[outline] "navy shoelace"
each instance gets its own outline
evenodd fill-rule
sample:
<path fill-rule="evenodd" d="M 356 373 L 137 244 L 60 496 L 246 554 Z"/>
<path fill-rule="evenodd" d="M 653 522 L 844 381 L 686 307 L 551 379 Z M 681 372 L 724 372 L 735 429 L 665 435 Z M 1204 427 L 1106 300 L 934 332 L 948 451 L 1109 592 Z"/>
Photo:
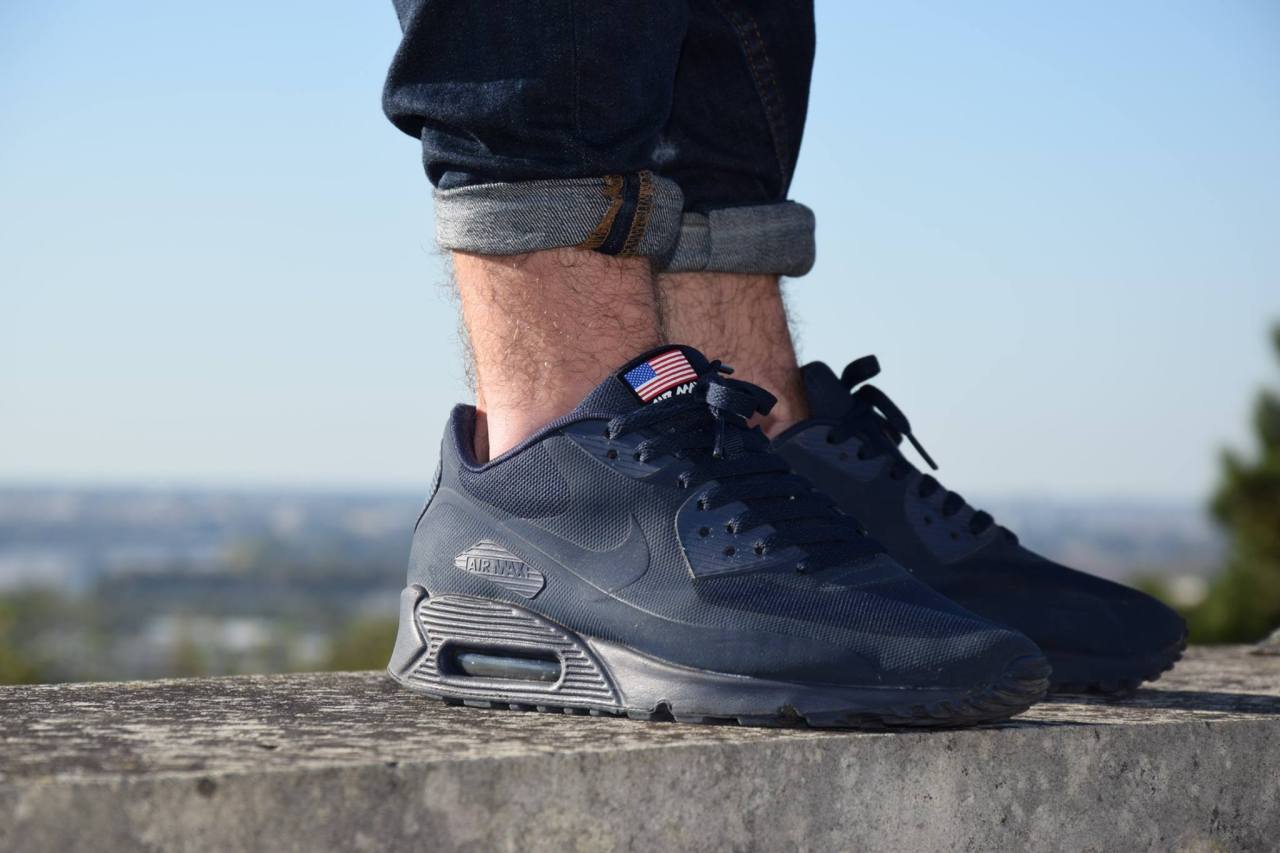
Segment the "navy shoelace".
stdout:
<path fill-rule="evenodd" d="M 672 397 L 609 420 L 606 433 L 610 440 L 631 432 L 646 436 L 636 447 L 635 458 L 644 462 L 667 454 L 689 463 L 676 478 L 681 488 L 690 489 L 710 483 L 699 501 L 699 509 L 713 509 L 737 502 L 746 508 L 726 524 L 733 533 L 745 533 L 762 528 L 752 547 L 757 556 L 794 546 L 805 554 L 794 566 L 801 573 L 838 565 L 882 551 L 879 545 L 852 519 L 840 512 L 831 500 L 813 490 L 806 480 L 790 472 L 786 463 L 770 450 L 769 441 L 760 430 L 746 426 L 753 414 L 768 414 L 776 399 L 762 388 L 727 376 L 733 369 L 715 361 L 690 393 Z"/>
<path fill-rule="evenodd" d="M 871 459 L 889 453 L 894 454 L 889 476 L 899 480 L 911 473 L 911 466 L 897 451 L 902 439 L 906 438 L 932 470 L 939 468 L 913 433 L 908 419 L 886 394 L 874 385 L 864 384 L 880 372 L 878 360 L 871 354 L 847 364 L 841 376 L 841 382 L 851 393 L 851 405 L 828 435 L 828 442 L 839 444 L 856 435 L 862 442 L 857 455 L 859 459 Z M 924 473 L 917 488 L 920 498 L 929 498 L 940 490 L 944 492 L 940 513 L 945 517 L 951 517 L 965 507 L 966 502 L 960 494 L 945 489 L 935 477 Z M 976 510 L 968 522 L 969 531 L 976 536 L 993 527 L 994 518 L 986 511 Z M 1016 539 L 1011 532 L 1001 528 L 1009 539 Z"/>

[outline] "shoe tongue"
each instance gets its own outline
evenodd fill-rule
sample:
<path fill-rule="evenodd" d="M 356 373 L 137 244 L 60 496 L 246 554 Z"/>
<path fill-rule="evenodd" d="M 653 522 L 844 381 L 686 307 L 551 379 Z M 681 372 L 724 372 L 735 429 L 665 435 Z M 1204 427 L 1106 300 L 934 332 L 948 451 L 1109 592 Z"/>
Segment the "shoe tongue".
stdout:
<path fill-rule="evenodd" d="M 824 362 L 812 362 L 801 368 L 802 379 L 811 417 L 818 418 L 834 418 L 843 415 L 850 404 L 850 393 L 838 376 Z"/>
<path fill-rule="evenodd" d="M 663 400 L 673 396 L 691 392 L 697 379 L 712 368 L 710 362 L 696 349 L 682 345 L 668 344 L 640 354 L 622 366 L 607 378 L 582 401 L 572 414 L 576 417 L 610 417 L 634 411 L 643 405 Z"/>

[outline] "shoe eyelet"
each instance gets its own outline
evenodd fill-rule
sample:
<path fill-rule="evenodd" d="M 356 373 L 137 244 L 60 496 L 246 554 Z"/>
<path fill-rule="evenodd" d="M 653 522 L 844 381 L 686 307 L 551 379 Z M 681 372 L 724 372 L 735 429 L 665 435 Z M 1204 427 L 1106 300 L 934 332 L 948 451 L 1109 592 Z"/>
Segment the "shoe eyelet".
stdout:
<path fill-rule="evenodd" d="M 637 462 L 642 462 L 641 452 L 637 451 L 632 454 L 633 459 Z"/>
<path fill-rule="evenodd" d="M 761 544 L 758 543 L 753 546 L 753 551 L 756 556 L 763 556 L 765 553 L 765 547 Z"/>
<path fill-rule="evenodd" d="M 795 572 L 798 574 L 807 574 L 808 570 L 808 566 L 802 561 L 795 564 Z"/>
<path fill-rule="evenodd" d="M 725 532 L 731 535 L 736 535 L 737 531 L 732 522 L 725 524 Z"/>
<path fill-rule="evenodd" d="M 615 460 L 619 457 L 617 451 L 613 449 L 609 449 L 605 454 L 608 459 Z"/>
<path fill-rule="evenodd" d="M 833 432 L 828 432 L 825 440 L 827 444 L 832 445 L 838 444 L 833 437 Z"/>
<path fill-rule="evenodd" d="M 733 546 L 727 546 L 723 551 L 724 556 L 729 557 L 733 557 L 736 553 L 736 548 Z"/>
<path fill-rule="evenodd" d="M 867 461 L 868 457 L 863 449 L 859 449 L 855 454 L 857 461 Z"/>
<path fill-rule="evenodd" d="M 699 498 L 696 504 L 696 509 L 700 511 L 705 511 L 708 509 L 707 504 L 705 498 Z"/>
<path fill-rule="evenodd" d="M 846 461 L 849 459 L 849 455 L 846 451 L 841 451 L 838 457 L 840 461 Z"/>
<path fill-rule="evenodd" d="M 698 535 L 705 538 L 709 535 L 711 531 L 709 527 L 704 526 L 699 528 Z"/>

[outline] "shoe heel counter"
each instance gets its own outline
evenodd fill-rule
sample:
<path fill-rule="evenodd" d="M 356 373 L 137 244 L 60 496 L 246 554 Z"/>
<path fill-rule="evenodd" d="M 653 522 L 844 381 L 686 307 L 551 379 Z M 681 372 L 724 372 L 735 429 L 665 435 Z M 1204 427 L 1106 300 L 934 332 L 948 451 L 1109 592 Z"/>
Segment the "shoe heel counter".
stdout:
<path fill-rule="evenodd" d="M 426 501 L 415 523 L 407 570 L 407 585 L 419 586 L 432 591 L 447 589 L 457 549 L 455 522 L 460 486 L 457 473 L 460 466 L 461 443 L 470 433 L 471 413 L 468 407 L 458 406 L 450 415 L 440 445 L 438 461 Z"/>
<path fill-rule="evenodd" d="M 426 515 L 439 490 L 442 478 L 443 468 L 443 452 L 438 460 L 430 487 L 425 501 L 413 528 L 413 532 L 415 536 L 422 524 L 423 519 Z"/>
<path fill-rule="evenodd" d="M 387 668 L 392 677 L 400 680 L 414 665 L 426 650 L 426 639 L 423 635 L 416 616 L 416 610 L 420 601 L 427 597 L 427 592 L 420 586 L 411 583 L 401 592 L 398 631 L 391 657 Z"/>

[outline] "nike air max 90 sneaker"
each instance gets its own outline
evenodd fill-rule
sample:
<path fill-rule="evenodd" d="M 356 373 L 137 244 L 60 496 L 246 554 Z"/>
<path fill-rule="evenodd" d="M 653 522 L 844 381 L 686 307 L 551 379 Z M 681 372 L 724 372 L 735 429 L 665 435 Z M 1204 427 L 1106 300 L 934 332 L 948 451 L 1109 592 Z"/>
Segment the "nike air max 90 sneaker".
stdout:
<path fill-rule="evenodd" d="M 865 382 L 879 373 L 879 364 L 872 355 L 850 363 L 839 379 L 827 365 L 815 361 L 801 369 L 812 418 L 777 436 L 773 446 L 799 472 L 860 520 L 899 563 L 938 592 L 976 614 L 1023 633 L 1038 644 L 1052 664 L 1052 689 L 1067 692 L 1125 692 L 1171 668 L 1185 647 L 1186 625 L 1174 611 L 1139 591 L 1059 565 L 1021 546 L 1015 535 L 916 468 L 898 450 L 904 436 L 931 466 L 936 467 L 912 433 L 908 420 L 883 392 Z"/>
<path fill-rule="evenodd" d="M 495 460 L 479 465 L 472 452 L 475 410 L 455 407 L 445 434 L 437 483 L 416 528 L 390 674 L 404 686 L 456 704 L 697 721 L 830 726 L 957 725 L 1007 718 L 1040 699 L 1047 687 L 1048 664 L 1025 636 L 975 617 L 911 578 L 851 519 L 787 467 L 746 419 L 773 404 L 766 391 L 727 377 L 728 369 L 689 348 L 670 346 L 644 354 L 611 375 L 570 413 Z"/>

